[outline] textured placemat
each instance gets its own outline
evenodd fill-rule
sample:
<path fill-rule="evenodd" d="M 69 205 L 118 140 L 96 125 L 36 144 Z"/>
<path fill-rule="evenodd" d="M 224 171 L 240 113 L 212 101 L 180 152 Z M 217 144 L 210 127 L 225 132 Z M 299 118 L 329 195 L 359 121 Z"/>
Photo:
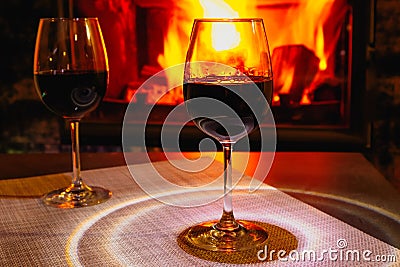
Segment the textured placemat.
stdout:
<path fill-rule="evenodd" d="M 132 177 L 127 168 L 120 167 L 83 171 L 87 183 L 107 188 L 113 191 L 113 197 L 108 201 L 99 205 L 75 210 L 63 210 L 45 206 L 41 202 L 39 198 L 0 198 L 0 266 L 195 266 L 244 266 L 248 264 L 230 264 L 197 257 L 181 248 L 177 241 L 178 236 L 190 226 L 212 219 L 218 219 L 222 211 L 222 200 L 218 200 L 202 206 L 185 208 L 166 204 L 144 193 Z M 382 255 L 400 257 L 399 250 L 359 230 L 265 184 L 253 193 L 249 193 L 245 178 L 234 191 L 233 202 L 236 219 L 257 221 L 270 225 L 284 242 L 277 241 L 278 245 L 289 244 L 285 230 L 297 238 L 297 245 L 294 251 L 299 253 L 314 251 L 321 259 L 303 259 L 283 261 L 275 258 L 262 260 L 249 264 L 251 266 L 281 266 L 285 264 L 289 266 L 382 266 L 376 262 L 363 259 L 348 261 L 339 258 L 331 259 L 323 252 L 327 250 L 336 250 L 344 255 L 349 251 L 370 252 L 370 257 Z M 187 192 L 183 190 L 162 193 L 176 199 L 177 203 L 184 203 L 191 199 L 208 199 L 212 196 L 221 194 L 221 188 L 217 186 L 207 191 Z M 172 165 L 165 162 L 154 163 L 158 171 L 168 176 L 172 181 L 176 171 Z M 155 177 L 147 171 L 151 164 L 132 166 L 147 177 L 143 180 L 153 184 Z M 202 174 L 190 173 L 191 179 L 208 179 Z M 387 267 L 398 263 L 385 262 Z M 69 177 L 69 174 L 60 174 L 60 177 Z M 212 168 L 220 169 L 217 163 Z M 282 246 L 282 249 L 294 248 Z"/>

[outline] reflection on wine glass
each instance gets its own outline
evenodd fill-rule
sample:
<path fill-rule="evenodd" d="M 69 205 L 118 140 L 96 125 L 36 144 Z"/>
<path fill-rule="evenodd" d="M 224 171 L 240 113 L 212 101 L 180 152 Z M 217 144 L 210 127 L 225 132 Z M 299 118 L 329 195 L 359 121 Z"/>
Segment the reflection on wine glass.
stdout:
<path fill-rule="evenodd" d="M 261 225 L 256 222 L 235 219 L 232 204 L 232 169 L 231 164 L 232 146 L 239 140 L 258 128 L 260 123 L 268 112 L 268 105 L 271 101 L 273 88 L 272 83 L 272 70 L 268 43 L 262 19 L 195 19 L 185 62 L 183 93 L 187 110 L 197 127 L 207 134 L 220 142 L 223 148 L 225 168 L 224 175 L 224 197 L 223 212 L 219 221 L 210 221 L 201 223 L 190 228 L 185 237 L 192 246 L 209 251 L 220 251 L 224 252 L 241 251 L 252 249 L 265 243 L 268 237 L 268 233 Z"/>
<path fill-rule="evenodd" d="M 58 115 L 63 117 L 70 125 L 71 132 L 73 175 L 71 185 L 66 188 L 59 189 L 46 194 L 43 199 L 45 204 L 62 208 L 74 208 L 94 205 L 108 200 L 112 194 L 109 190 L 99 187 L 91 187 L 82 182 L 79 148 L 79 120 L 97 107 L 104 97 L 108 83 L 108 61 L 100 26 L 97 18 L 42 18 L 39 23 L 34 56 L 34 81 L 37 92 L 45 106 Z"/>

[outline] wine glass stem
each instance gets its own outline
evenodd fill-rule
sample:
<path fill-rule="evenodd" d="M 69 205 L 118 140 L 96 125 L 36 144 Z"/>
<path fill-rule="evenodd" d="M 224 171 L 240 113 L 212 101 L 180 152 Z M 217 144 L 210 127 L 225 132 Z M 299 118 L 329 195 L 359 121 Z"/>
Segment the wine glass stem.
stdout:
<path fill-rule="evenodd" d="M 233 214 L 232 197 L 232 163 L 231 165 L 232 147 L 233 143 L 229 142 L 225 143 L 222 143 L 223 148 L 224 164 L 224 188 L 223 209 L 223 213 L 219 223 L 217 223 L 216 227 L 221 230 L 228 231 L 232 231 L 238 228 L 238 224 L 235 219 Z"/>
<path fill-rule="evenodd" d="M 79 121 L 75 120 L 71 120 L 70 123 L 71 138 L 72 152 L 72 157 L 73 173 L 72 182 L 75 187 L 82 187 L 81 170 L 80 156 L 79 141 Z"/>

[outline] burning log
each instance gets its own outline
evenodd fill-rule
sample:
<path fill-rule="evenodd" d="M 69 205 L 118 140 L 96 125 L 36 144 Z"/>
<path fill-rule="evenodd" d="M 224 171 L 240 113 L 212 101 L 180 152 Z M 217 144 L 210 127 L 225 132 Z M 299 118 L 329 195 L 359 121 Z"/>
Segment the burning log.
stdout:
<path fill-rule="evenodd" d="M 314 52 L 302 45 L 284 45 L 286 46 L 281 46 L 274 49 L 272 55 L 272 62 L 274 74 L 274 92 L 280 96 L 281 101 L 281 105 L 294 105 L 299 103 L 302 98 L 305 89 L 306 89 L 310 86 L 319 70 L 319 58 L 315 56 Z"/>

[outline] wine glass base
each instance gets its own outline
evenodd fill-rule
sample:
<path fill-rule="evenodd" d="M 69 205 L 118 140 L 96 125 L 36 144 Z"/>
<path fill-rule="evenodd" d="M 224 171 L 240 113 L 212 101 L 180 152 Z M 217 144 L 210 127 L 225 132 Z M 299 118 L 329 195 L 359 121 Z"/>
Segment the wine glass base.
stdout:
<path fill-rule="evenodd" d="M 218 221 L 205 222 L 191 227 L 187 232 L 185 238 L 191 245 L 197 248 L 208 251 L 231 252 L 251 250 L 261 247 L 265 244 L 268 238 L 267 230 L 253 222 L 242 220 L 236 220 L 239 224 L 237 228 L 232 230 L 224 230 L 218 229 Z"/>
<path fill-rule="evenodd" d="M 180 248 L 188 254 L 201 259 L 213 262 L 232 264 L 251 264 L 279 260 L 279 253 L 269 253 L 281 251 L 289 252 L 298 249 L 298 238 L 292 233 L 287 230 L 276 225 L 258 221 L 250 221 L 236 220 L 247 230 L 241 229 L 237 232 L 245 232 L 247 237 L 227 241 L 227 242 L 218 237 L 213 237 L 212 233 L 215 233 L 216 224 L 220 221 L 211 221 L 187 228 L 180 233 L 177 238 L 177 242 Z M 251 233 L 251 237 L 248 236 Z"/>
<path fill-rule="evenodd" d="M 90 187 L 86 185 L 82 185 L 78 187 L 73 185 L 68 187 L 55 190 L 50 192 L 43 196 L 42 200 L 44 204 L 55 207 L 60 208 L 77 208 L 91 206 L 104 202 L 111 198 L 112 192 L 106 189 L 99 187 Z"/>

